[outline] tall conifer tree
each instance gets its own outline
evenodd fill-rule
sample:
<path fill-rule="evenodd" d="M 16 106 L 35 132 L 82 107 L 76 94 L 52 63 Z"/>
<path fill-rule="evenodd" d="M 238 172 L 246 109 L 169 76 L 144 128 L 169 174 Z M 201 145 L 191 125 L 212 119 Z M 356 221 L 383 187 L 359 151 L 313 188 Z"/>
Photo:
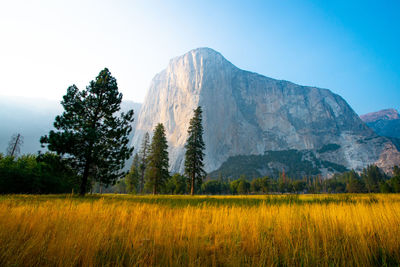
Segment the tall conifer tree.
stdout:
<path fill-rule="evenodd" d="M 139 169 L 140 167 L 139 158 L 138 154 L 135 154 L 129 173 L 125 176 L 125 182 L 127 186 L 127 189 L 128 193 L 136 193 L 137 187 L 137 185 L 139 181 Z"/>
<path fill-rule="evenodd" d="M 148 165 L 147 165 L 145 178 L 148 184 L 152 189 L 153 194 L 157 194 L 161 188 L 169 178 L 169 174 L 168 167 L 169 169 L 168 146 L 167 141 L 165 133 L 165 129 L 162 123 L 159 123 L 155 128 L 152 140 L 148 157 Z"/>
<path fill-rule="evenodd" d="M 117 82 L 106 67 L 99 74 L 96 79 L 91 81 L 85 90 L 80 91 L 75 85 L 70 86 L 61 103 L 64 109 L 63 113 L 55 118 L 54 126 L 57 131 L 50 131 L 48 136 L 41 137 L 40 141 L 42 145 L 47 144 L 48 149 L 68 158 L 81 175 L 80 195 L 84 195 L 88 189 L 88 178 L 90 177 L 104 185 L 111 184 L 123 177 L 126 173 L 122 171 L 125 162 L 131 155 L 134 147 L 128 148 L 129 138 L 129 134 L 132 129 L 131 124 L 133 121 L 133 110 L 130 110 L 126 113 L 122 113 L 118 116 L 122 99 L 122 94 L 118 92 Z"/>
<path fill-rule="evenodd" d="M 150 139 L 149 134 L 150 133 L 146 132 L 143 140 L 142 143 L 141 149 L 139 153 L 140 161 L 139 167 L 140 169 L 140 180 L 139 184 L 140 188 L 139 187 L 140 193 L 143 193 L 144 181 L 145 172 L 147 167 L 149 150 L 150 148 Z"/>
<path fill-rule="evenodd" d="M 185 174 L 189 177 L 189 181 L 190 185 L 191 195 L 194 195 L 195 189 L 196 184 L 201 184 L 203 179 L 206 174 L 204 170 L 204 164 L 203 162 L 205 145 L 203 139 L 202 113 L 202 109 L 199 105 L 194 111 L 194 115 L 190 122 L 188 133 L 189 135 L 185 146 L 186 150 L 185 157 Z"/>

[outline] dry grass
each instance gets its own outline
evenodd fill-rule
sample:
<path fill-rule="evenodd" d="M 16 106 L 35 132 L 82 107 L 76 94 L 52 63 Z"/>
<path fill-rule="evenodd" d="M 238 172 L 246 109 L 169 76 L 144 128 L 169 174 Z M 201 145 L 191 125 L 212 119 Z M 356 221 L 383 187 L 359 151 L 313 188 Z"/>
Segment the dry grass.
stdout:
<path fill-rule="evenodd" d="M 336 195 L 276 196 L 235 196 L 216 197 L 162 196 L 158 197 L 146 196 L 139 197 L 131 196 L 106 195 L 101 197 L 73 198 L 66 196 L 0 196 L 0 266 L 145 266 L 149 265 L 170 266 L 271 266 L 286 265 L 327 266 L 338 265 L 345 266 L 400 265 L 400 195 Z"/>

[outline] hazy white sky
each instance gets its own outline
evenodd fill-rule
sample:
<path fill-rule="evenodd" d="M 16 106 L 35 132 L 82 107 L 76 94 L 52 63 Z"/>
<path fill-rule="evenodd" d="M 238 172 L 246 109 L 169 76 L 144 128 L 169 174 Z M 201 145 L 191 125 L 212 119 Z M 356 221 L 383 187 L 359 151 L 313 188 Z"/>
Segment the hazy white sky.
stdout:
<path fill-rule="evenodd" d="M 164 52 L 163 46 L 167 45 L 163 41 L 168 33 L 156 30 L 159 26 L 156 12 L 151 5 L 143 6 L 138 2 L 133 5 L 126 2 L 110 1 L 21 1 L 17 0 L 2 3 L 0 11 L 0 34 L 1 38 L 0 51 L 1 64 L 0 69 L 2 80 L 0 88 L 0 94 L 30 96 L 60 99 L 68 86 L 74 83 L 80 88 L 84 88 L 104 67 L 108 67 L 117 80 L 120 88 L 126 98 L 137 101 L 143 101 L 145 91 L 152 77 L 166 65 L 170 56 Z"/>
<path fill-rule="evenodd" d="M 299 1 L 252 1 L 218 0 L 189 1 L 179 0 L 163 1 L 145 0 L 141 1 L 39 0 L 0 0 L 0 95 L 8 95 L 60 99 L 70 85 L 75 84 L 82 89 L 105 67 L 110 69 L 126 99 L 142 103 L 147 88 L 154 75 L 166 67 L 170 58 L 181 55 L 194 48 L 206 46 L 219 51 L 236 66 L 274 78 L 292 81 L 300 84 L 328 88 L 344 97 L 359 114 L 391 107 L 400 108 L 400 53 L 398 47 L 400 35 L 399 1 L 351 1 L 339 0 L 330 2 L 309 0 Z"/>

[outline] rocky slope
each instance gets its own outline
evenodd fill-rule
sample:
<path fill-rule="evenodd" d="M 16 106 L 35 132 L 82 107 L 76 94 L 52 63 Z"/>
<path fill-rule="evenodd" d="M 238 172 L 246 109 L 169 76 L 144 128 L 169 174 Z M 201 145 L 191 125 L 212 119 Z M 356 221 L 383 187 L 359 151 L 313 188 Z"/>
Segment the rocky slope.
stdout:
<path fill-rule="evenodd" d="M 386 109 L 375 112 L 368 113 L 360 116 L 361 119 L 366 123 L 375 122 L 381 120 L 388 120 L 386 121 L 395 120 L 399 120 L 400 118 L 400 116 L 397 110 L 392 108 L 393 109 Z"/>
<path fill-rule="evenodd" d="M 194 109 L 199 105 L 203 107 L 204 140 L 206 145 L 205 167 L 208 172 L 218 169 L 229 157 L 240 155 L 263 155 L 265 151 L 298 150 L 314 150 L 319 159 L 343 165 L 348 168 L 360 169 L 368 164 L 376 162 L 387 171 L 393 162 L 400 162 L 400 153 L 388 139 L 380 137 L 367 127 L 343 99 L 329 90 L 297 85 L 291 82 L 272 79 L 258 74 L 239 69 L 224 58 L 220 53 L 208 48 L 200 48 L 191 51 L 182 56 L 172 59 L 166 69 L 156 75 L 152 81 L 137 121 L 133 145 L 138 149 L 145 132 L 152 132 L 155 125 L 160 122 L 165 125 L 169 146 L 171 172 L 182 172 L 184 161 L 184 147 L 187 137 L 187 128 Z M 333 151 L 321 153 L 316 152 L 327 144 L 337 144 L 339 148 Z"/>
<path fill-rule="evenodd" d="M 361 115 L 360 117 L 365 123 L 379 135 L 394 138 L 400 138 L 400 116 L 397 110 L 393 109 L 388 109 Z"/>
<path fill-rule="evenodd" d="M 396 146 L 399 151 L 400 149 L 400 115 L 396 109 L 387 109 L 376 112 L 369 113 L 361 116 L 360 117 L 367 125 L 369 127 L 377 133 L 378 135 L 386 137 Z"/>

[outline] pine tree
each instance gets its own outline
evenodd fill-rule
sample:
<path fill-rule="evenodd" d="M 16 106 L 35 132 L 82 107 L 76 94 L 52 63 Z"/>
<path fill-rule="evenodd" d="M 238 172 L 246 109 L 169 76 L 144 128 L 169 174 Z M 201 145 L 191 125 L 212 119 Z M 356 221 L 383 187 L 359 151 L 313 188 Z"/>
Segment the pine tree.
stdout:
<path fill-rule="evenodd" d="M 145 172 L 147 167 L 148 156 L 150 147 L 150 138 L 148 132 L 146 132 L 144 138 L 142 142 L 140 153 L 140 161 L 139 165 L 140 171 L 140 183 L 139 187 L 140 193 L 143 193 L 144 181 Z"/>
<path fill-rule="evenodd" d="M 133 109 L 125 113 L 121 113 L 119 117 L 115 115 L 120 111 L 120 106 L 122 99 L 122 94 L 118 92 L 117 82 L 106 67 L 99 74 L 94 81 L 92 80 L 85 90 L 80 91 L 75 85 L 70 86 L 61 103 L 64 109 L 63 113 L 55 118 L 54 126 L 57 131 L 50 131 L 48 136 L 43 136 L 40 141 L 42 145 L 47 144 L 48 149 L 69 158 L 70 161 L 81 176 L 80 193 L 83 196 L 87 191 L 88 187 L 88 178 L 95 180 L 104 185 L 111 184 L 127 174 L 121 170 L 125 162 L 131 155 L 133 151 L 133 147 L 129 148 L 128 145 L 129 140 L 128 136 L 132 129 L 131 124 L 133 121 Z"/>
<path fill-rule="evenodd" d="M 145 178 L 148 186 L 152 188 L 153 194 L 157 194 L 161 188 L 169 178 L 169 170 L 168 172 L 169 165 L 168 150 L 167 152 L 168 146 L 166 138 L 165 131 L 163 124 L 159 123 L 156 127 L 154 131 L 149 153 L 148 158 L 148 164 L 146 170 Z"/>
<path fill-rule="evenodd" d="M 127 189 L 128 193 L 136 193 L 136 188 L 139 181 L 139 171 L 140 165 L 139 158 L 138 154 L 135 154 L 130 170 L 130 171 L 125 177 L 125 182 L 127 186 Z"/>
<path fill-rule="evenodd" d="M 185 157 L 185 174 L 189 177 L 190 189 L 191 195 L 194 195 L 196 183 L 197 184 L 201 185 L 202 181 L 206 174 L 204 170 L 204 164 L 203 162 L 205 145 L 203 139 L 202 114 L 202 110 L 200 106 L 194 110 L 194 115 L 190 122 L 188 133 L 188 138 L 185 146 L 186 150 Z"/>

